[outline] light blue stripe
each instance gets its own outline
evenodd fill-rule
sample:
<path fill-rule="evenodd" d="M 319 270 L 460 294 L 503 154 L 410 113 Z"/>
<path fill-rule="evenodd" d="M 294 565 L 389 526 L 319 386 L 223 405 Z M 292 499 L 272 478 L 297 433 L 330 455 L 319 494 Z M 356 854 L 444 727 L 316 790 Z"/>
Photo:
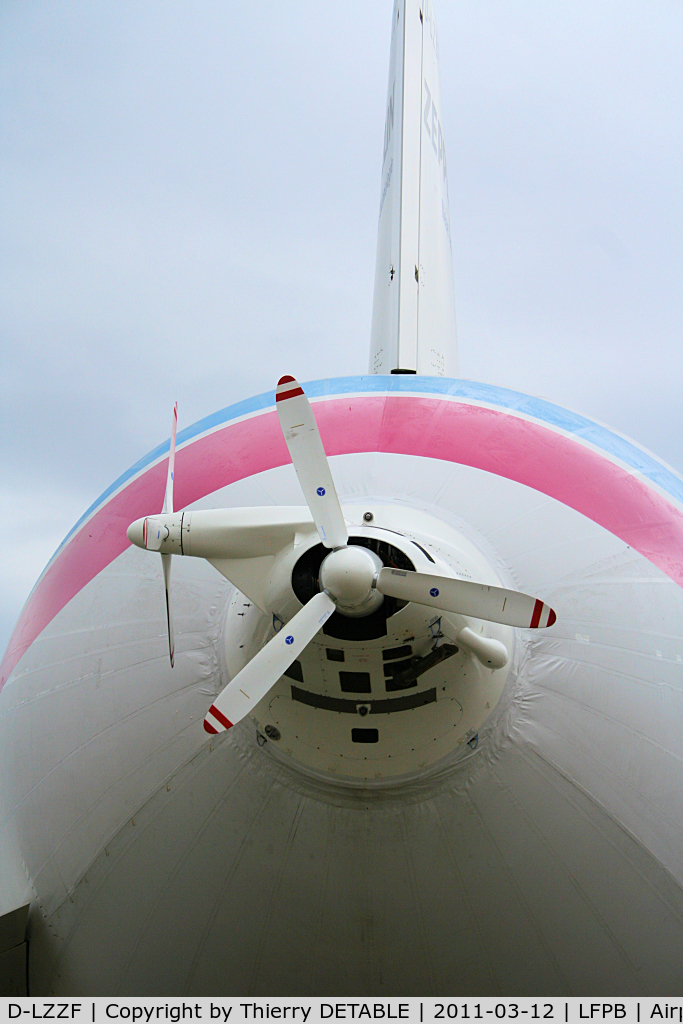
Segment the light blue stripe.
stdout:
<path fill-rule="evenodd" d="M 482 402 L 528 416 L 577 436 L 642 474 L 683 504 L 683 479 L 663 465 L 655 458 L 632 443 L 590 420 L 543 399 L 484 383 L 438 377 L 421 377 L 414 375 L 368 375 L 327 379 L 304 383 L 306 394 L 311 398 L 353 393 L 369 394 L 383 392 L 446 395 Z M 196 437 L 241 417 L 274 407 L 276 393 L 272 390 L 224 408 L 180 431 L 177 436 L 178 446 Z M 87 510 L 65 537 L 56 554 L 89 516 L 129 480 L 167 454 L 170 449 L 170 438 L 144 456 L 109 486 Z"/>

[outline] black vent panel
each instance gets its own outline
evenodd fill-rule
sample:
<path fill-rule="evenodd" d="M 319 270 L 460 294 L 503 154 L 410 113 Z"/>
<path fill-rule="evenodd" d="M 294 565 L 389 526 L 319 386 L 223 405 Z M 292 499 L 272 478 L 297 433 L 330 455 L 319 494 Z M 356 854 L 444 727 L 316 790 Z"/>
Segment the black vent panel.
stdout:
<path fill-rule="evenodd" d="M 378 730 L 369 728 L 352 728 L 352 742 L 357 743 L 378 743 Z"/>
<path fill-rule="evenodd" d="M 371 693 L 371 680 L 370 673 L 364 672 L 354 672 L 340 671 L 340 684 L 342 692 L 355 693 Z"/>

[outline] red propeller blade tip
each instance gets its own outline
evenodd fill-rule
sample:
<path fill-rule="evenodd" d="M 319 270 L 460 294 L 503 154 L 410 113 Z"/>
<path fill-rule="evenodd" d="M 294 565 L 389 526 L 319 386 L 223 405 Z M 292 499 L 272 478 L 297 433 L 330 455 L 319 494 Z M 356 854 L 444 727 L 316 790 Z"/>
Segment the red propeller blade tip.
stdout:
<path fill-rule="evenodd" d="M 296 379 L 288 375 L 282 377 L 279 381 L 276 390 L 276 402 L 280 402 L 298 396 L 304 395 L 303 391 Z"/>
<path fill-rule="evenodd" d="M 226 730 L 232 727 L 233 724 L 213 703 L 208 711 Z M 206 719 L 205 721 L 205 729 L 206 727 Z"/>

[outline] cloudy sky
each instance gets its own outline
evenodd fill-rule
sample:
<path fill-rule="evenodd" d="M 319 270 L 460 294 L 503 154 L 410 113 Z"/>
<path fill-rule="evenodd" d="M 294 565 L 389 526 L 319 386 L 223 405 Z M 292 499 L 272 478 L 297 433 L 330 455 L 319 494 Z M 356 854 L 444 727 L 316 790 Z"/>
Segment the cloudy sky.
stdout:
<path fill-rule="evenodd" d="M 392 1 L 251 0 L 118 0 L 114 5 L 75 0 L 3 0 L 0 9 L 1 216 L 2 500 L 0 643 L 2 650 L 33 582 L 70 526 L 114 478 L 168 435 L 173 400 L 179 401 L 181 426 L 248 395 L 266 391 L 286 371 L 305 380 L 367 371 Z M 442 115 L 448 159 L 461 375 L 541 395 L 609 424 L 683 471 L 682 219 L 683 4 L 675 0 L 443 0 L 436 4 L 441 49 Z"/>

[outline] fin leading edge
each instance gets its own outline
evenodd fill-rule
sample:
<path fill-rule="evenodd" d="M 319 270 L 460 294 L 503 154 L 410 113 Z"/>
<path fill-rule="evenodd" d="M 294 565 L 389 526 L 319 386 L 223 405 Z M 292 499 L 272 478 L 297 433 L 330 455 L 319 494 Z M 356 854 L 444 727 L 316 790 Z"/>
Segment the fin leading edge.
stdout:
<path fill-rule="evenodd" d="M 445 147 L 442 127 L 438 43 L 432 0 L 396 0 L 394 5 L 386 116 L 371 340 L 370 373 L 413 373 L 454 377 L 458 375 L 453 274 Z"/>

